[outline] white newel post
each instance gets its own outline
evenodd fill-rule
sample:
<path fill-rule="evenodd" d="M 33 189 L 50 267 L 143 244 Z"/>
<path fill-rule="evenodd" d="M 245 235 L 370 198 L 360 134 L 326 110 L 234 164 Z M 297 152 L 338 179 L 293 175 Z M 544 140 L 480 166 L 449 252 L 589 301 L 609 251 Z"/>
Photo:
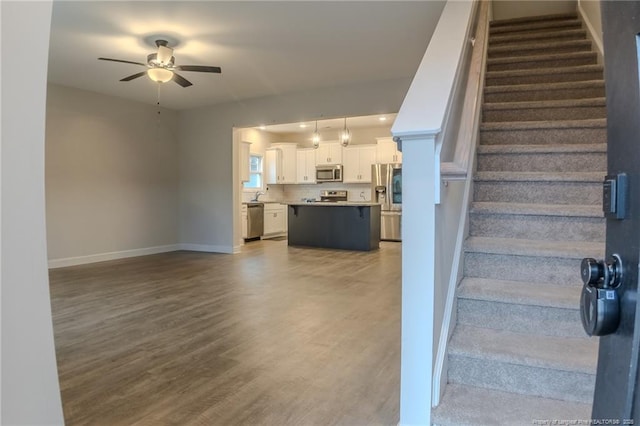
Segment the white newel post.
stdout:
<path fill-rule="evenodd" d="M 433 169 L 439 162 L 439 148 L 433 133 L 418 136 L 400 137 L 403 156 L 403 177 L 402 270 L 402 308 L 400 424 L 404 426 L 415 425 L 430 425 L 432 394 L 434 285 L 435 277 L 435 214 L 436 194 L 439 187 L 439 181 Z"/>

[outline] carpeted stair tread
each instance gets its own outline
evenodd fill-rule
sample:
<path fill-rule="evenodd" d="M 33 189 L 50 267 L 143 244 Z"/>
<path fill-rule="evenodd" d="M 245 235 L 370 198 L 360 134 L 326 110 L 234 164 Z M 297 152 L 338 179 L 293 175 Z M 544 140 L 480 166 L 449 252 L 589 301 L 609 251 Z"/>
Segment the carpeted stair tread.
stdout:
<path fill-rule="evenodd" d="M 586 30 L 579 28 L 575 29 L 555 30 L 531 33 L 516 33 L 501 35 L 497 35 L 491 38 L 490 43 L 491 46 L 511 44 L 511 45 L 533 41 L 536 41 L 552 39 L 560 40 L 567 39 L 586 39 Z"/>
<path fill-rule="evenodd" d="M 549 53 L 553 52 L 557 53 L 564 52 L 591 51 L 591 41 L 587 40 L 569 40 L 567 41 L 548 41 L 525 43 L 518 44 L 516 50 L 512 45 L 504 46 L 490 46 L 488 49 L 488 56 L 493 58 L 498 57 L 529 56 L 535 54 L 541 54 L 533 52 Z"/>
<path fill-rule="evenodd" d="M 595 205 L 570 205 L 548 204 L 516 203 L 504 202 L 474 202 L 471 207 L 470 212 L 472 214 L 528 215 L 533 216 L 548 216 L 571 217 L 582 217 L 603 218 L 603 212 L 601 206 Z"/>
<path fill-rule="evenodd" d="M 517 24 L 530 23 L 544 21 L 571 20 L 577 19 L 577 13 L 561 13 L 559 14 L 549 14 L 545 15 L 529 16 L 513 18 L 498 20 L 494 20 L 490 22 L 490 27 L 494 28 L 511 25 Z"/>
<path fill-rule="evenodd" d="M 497 254 L 504 255 L 525 256 L 554 257 L 568 259 L 582 259 L 586 257 L 595 257 L 604 252 L 604 243 L 598 242 L 552 241 L 504 238 L 478 237 L 469 237 L 466 242 L 465 247 L 465 253 Z"/>
<path fill-rule="evenodd" d="M 600 118 L 598 119 L 574 120 L 542 121 L 520 121 L 483 123 L 480 127 L 480 131 L 498 131 L 502 130 L 506 131 L 521 130 L 548 129 L 574 129 L 597 128 L 607 128 L 606 118 Z"/>
<path fill-rule="evenodd" d="M 597 55 L 595 52 L 585 52 L 564 53 L 556 54 L 533 55 L 529 56 L 516 56 L 497 58 L 488 58 L 487 63 L 488 67 L 498 64 L 525 63 L 544 64 L 545 61 L 568 59 L 593 59 L 595 64 L 597 59 Z"/>
<path fill-rule="evenodd" d="M 606 153 L 607 149 L 607 145 L 603 143 L 599 143 L 597 144 L 567 144 L 519 145 L 478 145 L 477 154 L 518 154 L 541 153 Z"/>
<path fill-rule="evenodd" d="M 558 100 L 536 101 L 508 102 L 503 102 L 485 103 L 482 107 L 486 110 L 521 109 L 544 109 L 570 107 L 582 107 L 591 106 L 606 107 L 606 101 L 604 97 L 596 97 L 598 98 L 574 99 L 562 99 Z"/>
<path fill-rule="evenodd" d="M 559 67 L 541 68 L 512 70 L 490 71 L 486 73 L 486 78 L 489 80 L 503 78 L 521 77 L 525 76 L 544 75 L 548 75 L 565 74 L 569 73 L 574 74 L 598 72 L 604 72 L 603 65 L 593 64 L 588 65 L 582 65 L 566 67 Z M 488 88 L 496 84 L 488 84 Z"/>
<path fill-rule="evenodd" d="M 459 298 L 523 305 L 549 307 L 575 310 L 579 309 L 581 287 L 575 286 L 560 286 L 552 284 L 533 282 L 525 282 L 472 277 L 466 277 L 461 282 L 459 288 Z"/>
<path fill-rule="evenodd" d="M 484 171 L 476 173 L 475 181 L 494 182 L 572 182 L 595 183 L 602 183 L 604 176 L 603 172 L 539 172 L 530 172 L 510 171 L 506 172 L 496 171 Z"/>
<path fill-rule="evenodd" d="M 498 34 L 530 32 L 543 31 L 551 29 L 568 28 L 582 28 L 581 20 L 568 18 L 569 19 L 561 19 L 549 21 L 529 22 L 518 22 L 501 25 L 492 25 L 490 28 L 490 35 Z"/>
<path fill-rule="evenodd" d="M 590 374 L 594 375 L 596 367 L 598 343 L 596 339 L 535 335 L 463 325 L 457 328 L 450 341 L 451 355 L 461 355 L 469 357 L 489 359 L 506 363 L 553 369 Z"/>
<path fill-rule="evenodd" d="M 572 419 L 591 419 L 591 404 L 585 404 L 517 394 L 458 384 L 448 384 L 440 404 L 432 412 L 432 424 L 440 426 L 531 426 L 535 420 Z"/>
<path fill-rule="evenodd" d="M 501 85 L 489 86 L 485 88 L 485 96 L 496 93 L 515 92 L 536 92 L 544 90 L 549 90 L 553 91 L 562 90 L 572 90 L 590 88 L 604 89 L 604 80 L 587 80 L 585 81 L 574 81 L 564 82 L 542 83 L 521 84 L 513 85 Z"/>

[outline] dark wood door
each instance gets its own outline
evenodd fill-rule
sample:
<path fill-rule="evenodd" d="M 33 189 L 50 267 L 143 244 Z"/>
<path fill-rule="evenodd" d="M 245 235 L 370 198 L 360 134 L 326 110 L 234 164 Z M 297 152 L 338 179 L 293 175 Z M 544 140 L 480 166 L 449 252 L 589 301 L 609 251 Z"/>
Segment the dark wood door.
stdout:
<path fill-rule="evenodd" d="M 614 424 L 640 424 L 640 402 L 638 394 L 638 370 L 640 351 L 640 315 L 638 311 L 638 276 L 640 236 L 640 87 L 639 83 L 640 21 L 640 2 L 622 1 L 602 1 L 603 38 L 604 42 L 608 132 L 608 175 L 616 175 L 622 173 L 627 175 L 628 188 L 620 196 L 628 195 L 627 204 L 622 213 L 623 218 L 607 217 L 606 256 L 619 255 L 622 262 L 622 279 L 617 291 L 620 309 L 620 321 L 614 333 L 600 338 L 598 366 L 592 416 L 595 420 L 610 419 L 618 421 Z"/>

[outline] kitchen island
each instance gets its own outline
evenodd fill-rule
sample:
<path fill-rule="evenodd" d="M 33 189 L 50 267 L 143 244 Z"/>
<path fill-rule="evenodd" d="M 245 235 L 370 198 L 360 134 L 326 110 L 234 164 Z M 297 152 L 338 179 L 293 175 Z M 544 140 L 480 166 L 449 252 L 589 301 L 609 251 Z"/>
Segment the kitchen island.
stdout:
<path fill-rule="evenodd" d="M 338 202 L 316 202 L 312 203 L 303 202 L 299 203 L 288 203 L 288 245 L 293 246 L 306 246 L 352 250 L 370 251 L 379 248 L 380 230 L 381 206 L 376 203 Z"/>

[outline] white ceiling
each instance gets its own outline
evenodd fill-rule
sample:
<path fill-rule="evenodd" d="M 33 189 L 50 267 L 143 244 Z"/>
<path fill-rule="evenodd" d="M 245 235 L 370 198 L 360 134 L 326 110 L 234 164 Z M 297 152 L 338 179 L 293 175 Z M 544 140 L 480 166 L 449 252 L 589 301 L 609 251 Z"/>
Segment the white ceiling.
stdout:
<path fill-rule="evenodd" d="M 277 2 L 215 1 L 203 2 L 173 1 L 54 1 L 48 69 L 50 82 L 153 104 L 157 103 L 158 85 L 144 76 L 128 83 L 117 80 L 145 69 L 137 65 L 99 61 L 98 56 L 146 63 L 146 55 L 157 51 L 153 42 L 159 34 L 174 42 L 176 64 L 221 66 L 222 74 L 180 72 L 194 85 L 185 89 L 172 82 L 160 85 L 160 102 L 162 106 L 177 110 L 257 97 L 363 82 L 410 77 L 415 73 L 438 19 L 444 3 L 439 1 L 284 1 Z"/>

